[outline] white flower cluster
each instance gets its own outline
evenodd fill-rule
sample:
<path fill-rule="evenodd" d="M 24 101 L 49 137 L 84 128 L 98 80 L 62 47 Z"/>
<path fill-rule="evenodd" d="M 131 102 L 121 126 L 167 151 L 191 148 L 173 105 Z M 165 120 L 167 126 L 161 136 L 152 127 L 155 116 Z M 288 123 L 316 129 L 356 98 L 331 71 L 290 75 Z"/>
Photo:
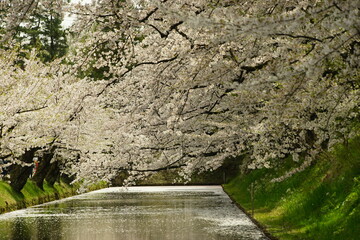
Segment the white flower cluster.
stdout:
<path fill-rule="evenodd" d="M 66 170 L 77 174 L 78 178 L 109 180 L 122 170 L 131 175 L 128 184 L 155 171 L 172 168 L 181 168 L 185 180 L 193 171 L 217 169 L 226 158 L 249 154 L 252 158 L 249 167 L 271 167 L 277 159 L 293 155 L 295 161 L 304 161 L 305 168 L 316 154 L 359 133 L 359 69 L 360 42 L 359 1 L 318 1 L 314 0 L 270 1 L 205 1 L 134 1 L 117 1 L 103 0 L 91 5 L 77 5 L 75 11 L 79 15 L 72 31 L 80 33 L 74 40 L 68 59 L 73 65 L 61 70 L 63 76 L 30 60 L 25 70 L 15 70 L 2 59 L 0 90 L 2 135 L 0 149 L 3 155 L 19 156 L 30 147 L 57 144 L 71 152 L 75 149 L 81 157 L 66 159 Z M 74 78 L 71 72 L 81 76 L 81 80 Z"/>

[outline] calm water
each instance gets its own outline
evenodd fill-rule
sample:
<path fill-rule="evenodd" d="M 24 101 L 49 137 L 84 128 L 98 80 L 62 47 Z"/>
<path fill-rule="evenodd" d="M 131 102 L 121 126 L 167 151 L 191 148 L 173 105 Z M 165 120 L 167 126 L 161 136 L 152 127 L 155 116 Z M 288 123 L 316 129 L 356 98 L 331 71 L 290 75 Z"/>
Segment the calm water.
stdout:
<path fill-rule="evenodd" d="M 0 215 L 0 239 L 17 239 L 21 240 L 32 239 L 41 239 L 68 240 L 76 239 L 93 240 L 98 239 L 145 240 L 166 240 L 170 239 L 179 240 L 218 240 L 267 239 L 263 234 L 231 201 L 220 186 L 178 186 L 176 187 L 148 187 L 112 188 L 105 189 L 45 204 L 22 210 Z"/>

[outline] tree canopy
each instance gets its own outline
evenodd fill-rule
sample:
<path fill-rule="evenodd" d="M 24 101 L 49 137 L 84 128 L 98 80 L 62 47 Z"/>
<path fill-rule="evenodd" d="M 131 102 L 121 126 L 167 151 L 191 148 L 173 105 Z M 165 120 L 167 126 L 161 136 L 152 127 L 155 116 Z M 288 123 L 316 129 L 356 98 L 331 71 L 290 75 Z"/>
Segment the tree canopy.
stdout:
<path fill-rule="evenodd" d="M 60 0 L 13 1 L 2 6 L 1 31 L 2 45 L 7 46 L 1 53 L 0 84 L 0 156 L 12 165 L 28 166 L 23 155 L 33 150 L 35 155 L 50 151 L 54 153 L 52 162 L 57 162 L 62 172 L 87 180 L 110 179 L 120 171 L 127 171 L 130 175 L 128 183 L 162 169 L 179 168 L 185 180 L 193 171 L 217 169 L 228 158 L 246 154 L 250 156 L 249 168 L 270 167 L 286 156 L 292 156 L 294 161 L 303 161 L 303 167 L 307 166 L 318 153 L 359 134 L 359 108 L 360 2 L 340 0 L 242 1 L 220 0 L 213 1 L 163 0 L 154 1 L 138 0 L 98 0 L 88 4 L 68 4 Z M 23 68 L 14 64 L 18 57 L 14 34 L 41 6 L 50 6 L 62 15 L 65 11 L 76 16 L 76 20 L 70 30 L 73 34 L 68 53 L 56 61 L 52 45 L 46 50 L 54 61 L 44 64 L 37 59 L 38 53 L 34 49 L 25 60 Z M 48 29 L 44 24 L 42 31 Z"/>

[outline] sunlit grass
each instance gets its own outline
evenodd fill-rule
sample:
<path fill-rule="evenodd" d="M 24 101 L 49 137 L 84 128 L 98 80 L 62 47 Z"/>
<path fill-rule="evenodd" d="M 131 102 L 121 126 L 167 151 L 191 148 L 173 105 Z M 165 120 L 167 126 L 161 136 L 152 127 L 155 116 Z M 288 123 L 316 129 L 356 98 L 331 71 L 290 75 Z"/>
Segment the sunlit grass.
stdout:
<path fill-rule="evenodd" d="M 346 146 L 340 145 L 332 152 L 323 154 L 306 170 L 278 183 L 271 183 L 270 180 L 297 166 L 290 158 L 286 159 L 276 169 L 259 169 L 246 174 L 240 175 L 224 187 L 232 197 L 250 213 L 254 205 L 254 217 L 268 229 L 272 234 L 280 239 L 310 239 L 323 240 L 337 239 L 356 240 L 360 235 L 359 225 L 360 217 L 359 209 L 360 197 L 360 138 L 355 138 Z M 250 184 L 255 184 L 253 205 L 250 196 Z"/>
<path fill-rule="evenodd" d="M 50 186 L 45 180 L 43 190 L 37 187 L 35 183 L 30 180 L 28 180 L 26 184 L 20 193 L 13 190 L 8 183 L 0 181 L 0 212 L 14 210 L 18 208 L 29 206 L 52 200 L 59 198 L 66 197 L 75 194 L 77 187 L 75 186 L 71 186 L 62 182 L 53 184 L 55 186 Z"/>
<path fill-rule="evenodd" d="M 22 200 L 23 198 L 24 197 L 20 194 L 15 192 L 10 186 L 10 185 L 2 181 L 0 181 L 0 207 L 4 207 L 8 204 L 14 204 L 18 201 Z"/>
<path fill-rule="evenodd" d="M 9 211 L 42 203 L 65 197 L 71 196 L 77 194 L 77 190 L 81 185 L 78 183 L 71 185 L 67 184 L 62 181 L 56 182 L 53 186 L 44 181 L 43 190 L 38 187 L 35 183 L 30 180 L 29 179 L 20 193 L 14 191 L 8 183 L 0 181 L 0 213 L 5 211 Z M 88 187 L 87 191 L 91 191 L 103 188 L 108 187 L 108 183 L 103 181 L 97 182 L 99 183 L 92 184 Z"/>

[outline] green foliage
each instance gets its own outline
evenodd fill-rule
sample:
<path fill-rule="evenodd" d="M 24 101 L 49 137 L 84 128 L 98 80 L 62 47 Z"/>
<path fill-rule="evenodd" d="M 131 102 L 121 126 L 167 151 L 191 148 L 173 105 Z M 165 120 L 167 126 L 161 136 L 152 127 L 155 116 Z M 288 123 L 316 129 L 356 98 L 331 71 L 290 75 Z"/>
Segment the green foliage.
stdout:
<path fill-rule="evenodd" d="M 314 164 L 305 170 L 290 177 L 281 182 L 269 182 L 273 179 L 298 166 L 298 163 L 294 163 L 291 158 L 285 159 L 285 163 L 274 169 L 258 169 L 246 174 L 240 175 L 228 184 L 224 186 L 226 191 L 241 205 L 250 212 L 252 207 L 250 193 L 250 185 L 255 183 L 254 211 L 254 217 L 268 228 L 271 233 L 280 239 L 314 239 L 318 240 L 341 239 L 353 240 L 358 239 L 360 231 L 357 227 L 360 217 L 360 137 L 353 139 L 346 145 L 340 145 L 332 152 L 323 153 Z"/>
<path fill-rule="evenodd" d="M 37 37 L 39 42 L 38 46 L 40 59 L 44 62 L 48 62 L 65 55 L 67 51 L 68 47 L 67 43 L 66 32 L 62 29 L 61 25 L 62 21 L 60 15 L 52 10 L 49 11 L 42 14 L 44 15 L 38 15 L 39 21 L 43 22 L 42 23 L 42 27 L 35 33 L 35 37 Z"/>
<path fill-rule="evenodd" d="M 181 177 L 179 175 L 179 169 L 170 169 L 168 170 L 162 170 L 153 174 L 149 177 L 140 181 L 136 182 L 136 185 L 171 185 L 175 184 L 182 185 L 203 185 L 220 184 L 224 182 L 224 169 L 218 169 L 214 171 L 198 172 L 192 174 L 190 180 L 186 181 Z M 119 183 L 114 181 L 114 185 L 120 185 Z"/>
<path fill-rule="evenodd" d="M 25 23 L 16 27 L 14 38 L 18 45 L 18 53 L 19 59 L 17 63 L 21 66 L 24 64 L 24 59 L 28 58 L 29 51 L 35 50 L 39 59 L 43 62 L 49 62 L 61 57 L 67 53 L 68 48 L 66 32 L 61 26 L 62 20 L 61 14 L 52 9 L 47 9 L 40 5 L 32 14 Z"/>
<path fill-rule="evenodd" d="M 89 186 L 87 188 L 88 191 L 92 191 L 100 189 L 109 187 L 109 186 L 108 182 L 104 181 L 100 181 L 100 182 L 92 184 Z"/>
<path fill-rule="evenodd" d="M 212 171 L 209 170 L 205 171 L 197 171 L 192 173 L 189 179 L 185 180 L 180 174 L 179 176 L 180 169 L 171 169 L 163 170 L 156 172 L 144 179 L 137 181 L 135 185 L 170 185 L 174 184 L 183 185 L 210 185 L 214 184 L 215 185 L 222 184 L 228 182 L 236 176 L 238 168 L 239 163 L 242 159 L 242 157 L 237 158 L 229 158 L 225 160 L 222 166 Z M 120 172 L 112 181 L 112 185 L 117 186 L 122 186 L 124 181 L 130 175 L 124 172 Z"/>

